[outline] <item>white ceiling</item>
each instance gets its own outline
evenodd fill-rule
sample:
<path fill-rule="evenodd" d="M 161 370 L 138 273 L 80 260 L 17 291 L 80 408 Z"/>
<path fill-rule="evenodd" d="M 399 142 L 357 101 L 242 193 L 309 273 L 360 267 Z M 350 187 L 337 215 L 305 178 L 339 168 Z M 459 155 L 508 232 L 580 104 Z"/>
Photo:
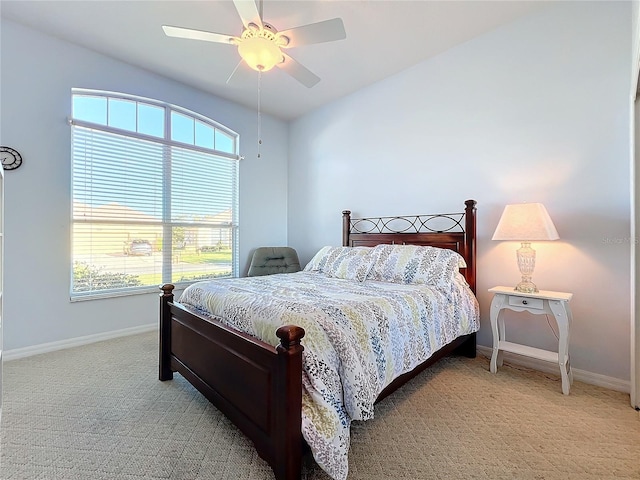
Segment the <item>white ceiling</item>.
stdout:
<path fill-rule="evenodd" d="M 346 40 L 291 48 L 286 52 L 320 77 L 321 82 L 309 90 L 277 68 L 263 74 L 261 92 L 261 110 L 285 120 L 293 119 L 322 105 L 389 76 L 506 23 L 529 14 L 549 3 L 540 1 L 486 1 L 326 0 L 303 0 L 291 1 L 263 0 L 263 19 L 281 30 L 338 17 L 343 19 L 347 35 Z M 0 10 L 1 16 L 63 39 L 252 108 L 257 106 L 257 73 L 244 65 L 228 85 L 227 79 L 239 61 L 237 50 L 234 46 L 166 37 L 160 26 L 166 24 L 235 35 L 242 32 L 242 23 L 231 0 L 46 1 L 2 0 Z"/>

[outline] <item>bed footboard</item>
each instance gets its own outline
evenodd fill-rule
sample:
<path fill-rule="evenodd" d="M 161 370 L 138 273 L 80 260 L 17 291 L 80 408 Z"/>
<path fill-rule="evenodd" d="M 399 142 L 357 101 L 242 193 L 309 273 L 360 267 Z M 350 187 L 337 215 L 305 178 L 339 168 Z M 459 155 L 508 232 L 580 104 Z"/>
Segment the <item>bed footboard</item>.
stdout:
<path fill-rule="evenodd" d="M 258 454 L 270 464 L 278 480 L 300 479 L 303 448 L 301 429 L 302 407 L 302 346 L 300 342 L 306 332 L 298 326 L 282 326 L 276 333 L 281 342 L 276 348 L 252 337 L 229 328 L 220 322 L 200 316 L 174 301 L 173 286 L 169 284 L 161 286 L 160 303 L 160 357 L 159 380 L 173 379 L 173 372 L 179 372 L 237 426 L 254 443 Z"/>

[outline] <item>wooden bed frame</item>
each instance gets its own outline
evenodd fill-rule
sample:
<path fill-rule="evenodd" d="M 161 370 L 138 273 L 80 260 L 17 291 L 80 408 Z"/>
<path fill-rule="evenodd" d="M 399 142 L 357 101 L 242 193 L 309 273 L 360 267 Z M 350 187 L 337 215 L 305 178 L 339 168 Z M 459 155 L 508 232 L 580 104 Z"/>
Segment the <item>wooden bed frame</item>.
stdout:
<path fill-rule="evenodd" d="M 270 464 L 278 480 L 298 480 L 301 476 L 302 458 L 306 445 L 301 432 L 302 404 L 302 360 L 304 329 L 292 325 L 280 327 L 276 333 L 281 343 L 275 347 L 226 326 L 221 322 L 203 316 L 174 300 L 172 284 L 161 286 L 160 313 L 159 380 L 172 380 L 174 371 L 180 373 L 236 425 L 254 444 L 259 455 Z M 461 270 L 474 293 L 476 281 L 476 216 L 475 201 L 467 199 L 464 213 L 416 216 L 351 219 L 349 211 L 343 211 L 343 246 L 372 246 L 384 243 L 430 245 L 455 250 L 465 258 L 468 268 Z M 425 362 L 412 371 L 400 376 L 381 392 L 377 401 L 382 399 L 439 359 L 452 353 L 475 357 L 477 336 L 473 333 L 459 338 L 436 352 Z M 443 221 L 451 225 L 443 229 L 439 226 L 434 229 L 430 225 L 441 225 Z"/>

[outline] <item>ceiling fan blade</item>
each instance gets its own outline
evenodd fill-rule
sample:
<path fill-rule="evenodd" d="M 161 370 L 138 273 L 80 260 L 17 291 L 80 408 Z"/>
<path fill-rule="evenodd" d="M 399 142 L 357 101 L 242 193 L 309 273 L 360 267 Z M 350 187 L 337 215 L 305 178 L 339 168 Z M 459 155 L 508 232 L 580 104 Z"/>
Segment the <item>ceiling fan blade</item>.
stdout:
<path fill-rule="evenodd" d="M 232 39 L 235 38 L 231 35 L 204 31 L 173 26 L 163 25 L 162 28 L 167 36 L 181 38 L 199 40 L 211 42 L 232 44 Z"/>
<path fill-rule="evenodd" d="M 317 84 L 321 79 L 301 64 L 285 53 L 283 52 L 284 61 L 276 65 L 276 66 L 307 87 L 310 88 Z"/>
<path fill-rule="evenodd" d="M 336 18 L 328 20 L 302 26 L 279 32 L 280 34 L 289 38 L 289 42 L 285 48 L 297 47 L 303 45 L 341 40 L 346 38 L 346 33 L 343 22 L 341 18 Z"/>
<path fill-rule="evenodd" d="M 248 27 L 251 22 L 259 27 L 262 27 L 262 20 L 255 0 L 233 0 L 234 4 L 239 15 L 245 28 L 249 28 Z"/>

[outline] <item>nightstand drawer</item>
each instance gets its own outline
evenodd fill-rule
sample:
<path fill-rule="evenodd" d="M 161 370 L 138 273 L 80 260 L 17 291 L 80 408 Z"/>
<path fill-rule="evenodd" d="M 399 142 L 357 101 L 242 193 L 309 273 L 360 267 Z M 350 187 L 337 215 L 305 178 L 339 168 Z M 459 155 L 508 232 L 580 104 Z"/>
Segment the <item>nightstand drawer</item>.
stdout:
<path fill-rule="evenodd" d="M 544 307 L 544 300 L 539 298 L 529 298 L 517 296 L 509 296 L 508 302 L 510 306 L 516 306 L 542 310 Z"/>

